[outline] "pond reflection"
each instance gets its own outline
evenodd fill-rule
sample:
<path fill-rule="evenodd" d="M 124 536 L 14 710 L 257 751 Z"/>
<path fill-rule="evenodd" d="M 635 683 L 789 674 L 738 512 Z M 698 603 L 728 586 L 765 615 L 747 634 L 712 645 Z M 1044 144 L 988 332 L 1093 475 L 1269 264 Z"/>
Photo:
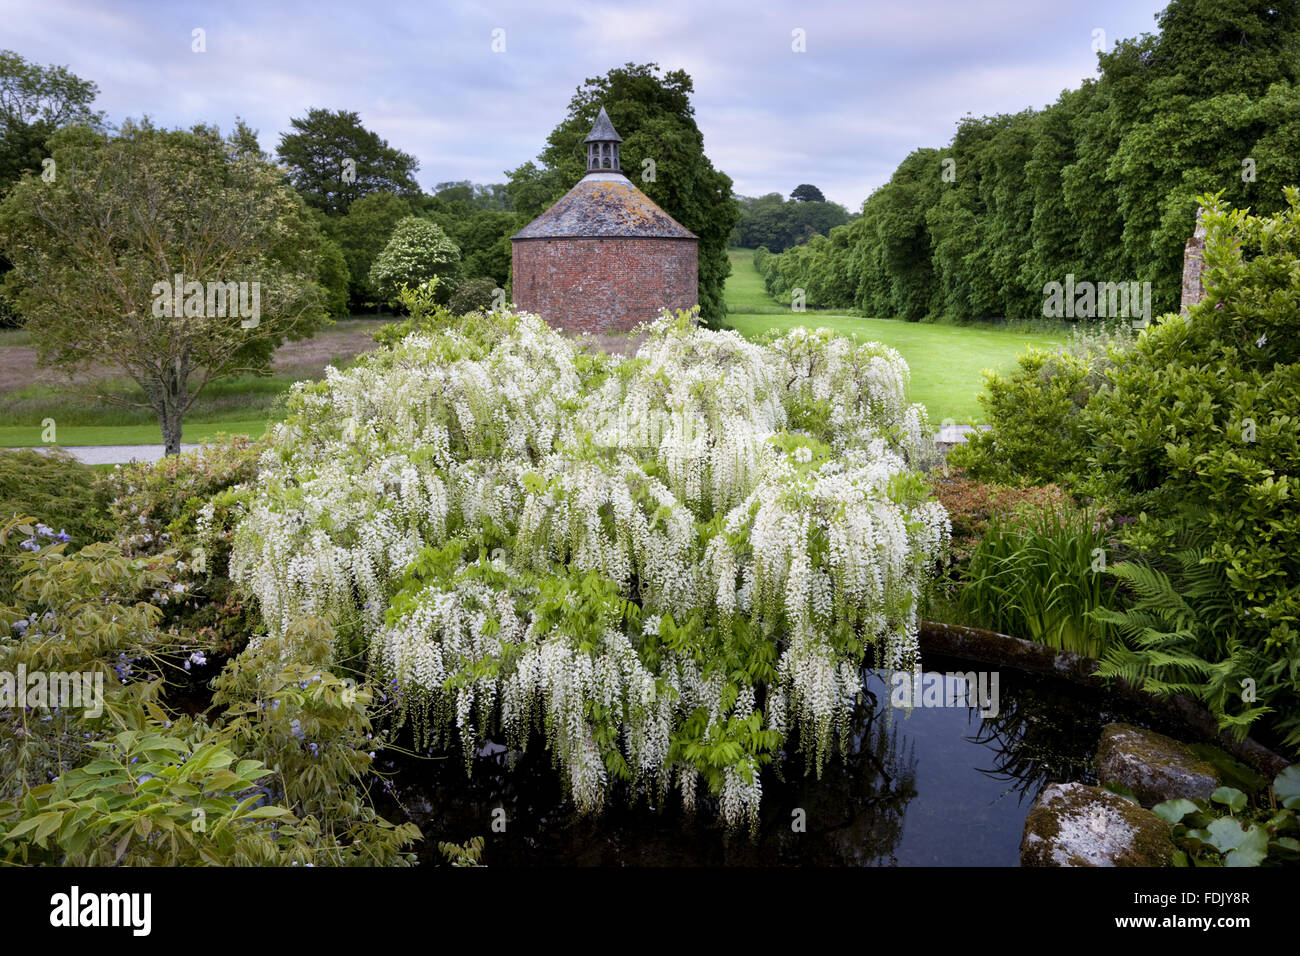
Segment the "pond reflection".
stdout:
<path fill-rule="evenodd" d="M 975 694 L 953 706 L 916 706 L 908 711 L 891 706 L 891 674 L 870 669 L 864 672 L 864 698 L 852 720 L 845 754 L 825 763 L 820 779 L 805 773 L 804 758 L 796 752 L 764 771 L 763 811 L 755 839 L 744 831 L 730 834 L 714 822 L 714 806 L 704 799 L 696 816 L 686 815 L 674 791 L 660 807 L 642 793 L 630 806 L 628 788 L 617 788 L 603 816 L 582 819 L 573 813 L 548 755 L 539 741 L 522 754 L 509 754 L 497 745 L 484 747 L 468 778 L 460 753 L 428 755 L 445 759 L 424 759 L 388 753 L 379 768 L 395 774 L 389 792 L 379 795 L 380 810 L 390 819 L 412 819 L 426 835 L 418 849 L 425 862 L 441 862 L 438 841 L 462 842 L 478 834 L 485 838 L 483 861 L 489 866 L 566 865 L 662 866 L 759 865 L 867 866 L 1016 865 L 1024 817 L 1046 783 L 1073 780 L 1093 781 L 1092 757 L 1104 723 L 1119 719 L 1152 727 L 1152 722 L 1125 702 L 1108 699 L 1095 691 L 1045 677 L 1004 669 L 999 673 L 997 707 L 981 709 Z M 928 656 L 924 663 L 926 673 L 979 671 L 984 665 Z M 504 832 L 493 832 L 493 821 L 501 819 L 504 810 Z"/>

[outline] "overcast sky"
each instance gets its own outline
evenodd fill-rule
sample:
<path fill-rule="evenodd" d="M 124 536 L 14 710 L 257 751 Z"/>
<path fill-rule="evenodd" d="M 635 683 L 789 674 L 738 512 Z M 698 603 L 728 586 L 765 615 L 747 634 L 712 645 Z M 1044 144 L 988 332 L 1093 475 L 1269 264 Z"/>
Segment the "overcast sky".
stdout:
<path fill-rule="evenodd" d="M 356 110 L 367 127 L 419 160 L 423 187 L 447 180 L 504 181 L 504 171 L 536 157 L 581 82 L 631 61 L 684 69 L 694 78 L 696 115 L 708 155 L 744 195 L 782 192 L 809 181 L 852 210 L 917 146 L 944 146 L 960 118 L 1042 107 L 1096 73 L 1095 43 L 1152 32 L 1164 0 L 912 0 L 903 3 L 719 2 L 715 0 L 459 2 L 398 3 L 387 0 L 284 3 L 262 0 L 221 3 L 82 0 L 0 0 L 0 44 L 37 63 L 63 65 L 101 87 L 96 105 L 114 122 L 147 114 L 166 127 L 208 122 L 227 130 L 239 115 L 258 131 L 262 147 L 272 153 L 292 118 L 314 107 Z M 192 52 L 194 29 L 204 30 L 206 52 Z M 493 52 L 494 30 L 504 30 L 504 52 Z M 803 31 L 805 53 L 792 50 L 795 30 Z"/>

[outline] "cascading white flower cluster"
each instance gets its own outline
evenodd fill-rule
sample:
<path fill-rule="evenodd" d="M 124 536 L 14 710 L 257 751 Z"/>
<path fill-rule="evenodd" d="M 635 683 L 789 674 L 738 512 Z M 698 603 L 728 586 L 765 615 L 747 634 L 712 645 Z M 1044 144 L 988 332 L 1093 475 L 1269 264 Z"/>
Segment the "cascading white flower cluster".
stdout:
<path fill-rule="evenodd" d="M 693 807 L 699 782 L 708 778 L 728 824 L 757 818 L 763 733 L 782 741 L 795 731 L 819 767 L 860 695 L 863 648 L 874 643 L 888 666 L 912 666 L 918 598 L 948 534 L 947 517 L 915 471 L 934 448 L 924 409 L 906 404 L 907 368 L 895 351 L 824 332 L 793 331 L 767 347 L 694 326 L 685 315 L 660 318 L 632 359 L 592 355 L 533 315 L 498 313 L 490 330 L 419 333 L 294 392 L 287 420 L 276 428 L 235 538 L 230 575 L 257 596 L 268 631 L 282 633 L 298 616 L 329 612 L 359 633 L 375 675 L 397 683 L 445 740 L 454 728 L 467 751 L 496 730 L 518 747 L 540 726 L 579 809 L 599 808 L 615 776 L 662 792 L 674 785 Z M 769 680 L 740 680 L 731 654 L 745 633 L 776 647 L 775 676 Z"/>

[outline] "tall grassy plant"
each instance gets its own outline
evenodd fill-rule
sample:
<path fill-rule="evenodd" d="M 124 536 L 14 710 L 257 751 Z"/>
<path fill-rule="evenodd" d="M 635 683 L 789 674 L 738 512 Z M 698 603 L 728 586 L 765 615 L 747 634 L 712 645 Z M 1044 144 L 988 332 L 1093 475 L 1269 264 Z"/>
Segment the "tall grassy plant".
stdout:
<path fill-rule="evenodd" d="M 972 552 L 967 571 L 967 582 L 958 595 L 958 609 L 963 619 L 969 623 L 1091 657 L 1104 653 L 1111 637 L 1110 624 L 1091 618 L 1091 610 L 1114 606 L 1116 584 L 1105 576 L 1106 526 L 1097 514 L 1086 509 L 1047 507 L 1022 515 L 1003 514 L 991 518 L 985 535 Z"/>

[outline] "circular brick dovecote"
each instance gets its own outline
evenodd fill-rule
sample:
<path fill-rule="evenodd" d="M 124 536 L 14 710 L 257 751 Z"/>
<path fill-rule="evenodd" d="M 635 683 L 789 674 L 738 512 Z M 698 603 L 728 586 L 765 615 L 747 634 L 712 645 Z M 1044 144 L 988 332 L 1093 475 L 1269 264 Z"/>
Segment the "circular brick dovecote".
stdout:
<path fill-rule="evenodd" d="M 661 309 L 689 308 L 698 302 L 698 238 L 645 196 L 619 169 L 618 143 L 622 142 L 603 108 L 587 141 L 588 175 L 550 208 L 512 238 L 513 299 L 518 308 L 536 313 L 564 330 L 590 332 L 626 331 L 641 322 L 655 318 Z"/>

